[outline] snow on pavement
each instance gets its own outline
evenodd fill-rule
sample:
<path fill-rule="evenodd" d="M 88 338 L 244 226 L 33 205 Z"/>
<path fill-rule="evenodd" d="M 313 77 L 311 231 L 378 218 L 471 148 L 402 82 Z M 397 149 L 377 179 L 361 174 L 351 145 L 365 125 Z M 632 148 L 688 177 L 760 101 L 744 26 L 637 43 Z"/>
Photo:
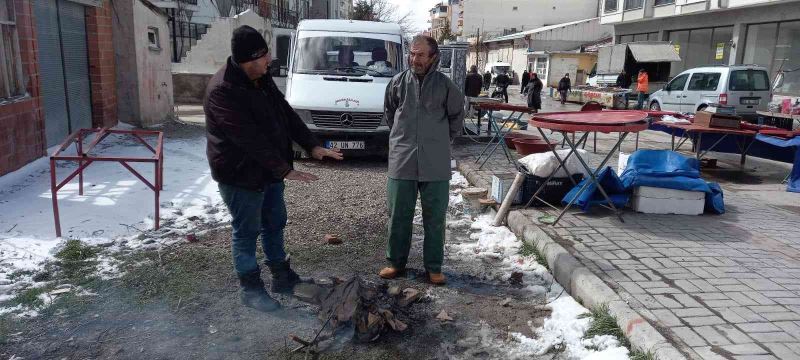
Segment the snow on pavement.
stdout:
<path fill-rule="evenodd" d="M 474 220 L 459 211 L 458 201 L 453 201 L 454 195 L 459 193 L 461 188 L 468 186 L 460 173 L 454 172 L 451 182 L 451 214 L 457 214 L 448 221 L 448 228 L 470 227 L 469 240 L 447 244 L 448 256 L 466 261 L 480 260 L 492 264 L 483 268 L 485 273 L 479 275 L 506 281 L 515 273 L 521 273 L 532 301 L 545 300 L 552 309 L 551 316 L 545 320 L 542 327 L 533 329 L 536 338 L 529 338 L 519 333 L 511 333 L 510 338 L 500 344 L 488 335 L 482 336 L 484 342 L 493 343 L 497 350 L 504 352 L 508 359 L 529 358 L 542 355 L 558 347 L 564 347 L 564 355 L 568 359 L 599 360 L 613 360 L 628 359 L 628 349 L 621 345 L 617 339 L 609 335 L 602 335 L 584 339 L 585 334 L 591 324 L 592 318 L 585 316 L 590 312 L 577 302 L 556 282 L 545 266 L 536 262 L 534 256 L 521 256 L 522 241 L 507 227 L 492 227 L 493 217 L 487 214 L 481 215 Z"/>
<path fill-rule="evenodd" d="M 160 195 L 161 231 L 153 232 L 154 192 L 118 163 L 94 163 L 84 171 L 84 196 L 79 195 L 77 176 L 58 192 L 59 208 L 63 238 L 56 238 L 55 233 L 50 188 L 49 163 L 47 158 L 38 159 L 15 172 L 0 177 L 0 300 L 7 299 L 15 288 L 30 285 L 30 277 L 11 280 L 8 275 L 17 270 L 37 270 L 48 260 L 67 239 L 78 239 L 90 245 L 137 247 L 153 247 L 181 240 L 183 235 L 192 231 L 199 225 L 212 226 L 229 219 L 210 173 L 205 156 L 205 137 L 183 139 L 164 139 L 164 188 Z M 111 135 L 96 148 L 96 154 L 123 156 L 139 156 L 152 154 L 132 138 Z M 77 167 L 77 163 L 62 162 L 57 167 L 58 181 L 62 180 Z M 129 163 L 151 182 L 154 172 L 152 164 Z M 115 270 L 112 262 L 101 258 L 101 267 L 107 277 Z M 70 147 L 65 154 L 74 154 L 74 147 Z M 154 143 L 155 139 L 150 137 L 149 142 Z"/>

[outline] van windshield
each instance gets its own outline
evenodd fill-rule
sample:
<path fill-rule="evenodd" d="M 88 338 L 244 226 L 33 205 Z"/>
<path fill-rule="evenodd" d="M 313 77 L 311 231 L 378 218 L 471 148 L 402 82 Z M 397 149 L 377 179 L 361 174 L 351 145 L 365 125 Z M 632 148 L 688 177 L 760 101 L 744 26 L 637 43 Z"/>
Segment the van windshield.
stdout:
<path fill-rule="evenodd" d="M 510 68 L 509 66 L 495 66 L 492 68 L 492 72 L 496 74 L 507 74 Z"/>
<path fill-rule="evenodd" d="M 769 79 L 765 70 L 736 70 L 731 72 L 729 82 L 729 90 L 734 91 L 769 91 Z"/>
<path fill-rule="evenodd" d="M 302 38 L 298 39 L 294 72 L 304 74 L 320 74 L 350 76 L 392 77 L 400 71 L 402 62 L 402 49 L 400 43 L 386 40 L 362 37 L 321 36 Z"/>

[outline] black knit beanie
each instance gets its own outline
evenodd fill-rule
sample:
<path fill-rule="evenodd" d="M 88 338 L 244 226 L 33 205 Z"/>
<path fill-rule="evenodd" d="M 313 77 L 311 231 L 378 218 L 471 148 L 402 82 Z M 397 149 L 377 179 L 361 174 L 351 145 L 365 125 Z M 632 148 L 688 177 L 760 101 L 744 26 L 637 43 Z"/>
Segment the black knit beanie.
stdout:
<path fill-rule="evenodd" d="M 231 41 L 231 47 L 233 60 L 237 63 L 240 64 L 255 60 L 263 56 L 269 51 L 267 43 L 261 34 L 255 29 L 247 25 L 243 25 L 234 30 Z"/>

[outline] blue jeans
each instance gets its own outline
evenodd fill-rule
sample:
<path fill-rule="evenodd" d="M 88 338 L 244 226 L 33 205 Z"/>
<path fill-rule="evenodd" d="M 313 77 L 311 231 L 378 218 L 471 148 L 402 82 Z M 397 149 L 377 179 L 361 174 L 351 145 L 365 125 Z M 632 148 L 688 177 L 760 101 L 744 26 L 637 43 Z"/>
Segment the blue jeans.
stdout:
<path fill-rule="evenodd" d="M 220 194 L 232 217 L 232 252 L 235 271 L 241 276 L 259 270 L 256 254 L 257 237 L 261 235 L 262 248 L 268 261 L 280 262 L 285 260 L 286 256 L 284 248 L 284 231 L 287 221 L 287 214 L 284 196 L 285 183 L 281 182 L 265 185 L 263 193 L 238 187 L 218 183 Z"/>
<path fill-rule="evenodd" d="M 637 101 L 637 105 L 636 109 L 640 109 L 639 110 L 643 109 L 643 106 L 648 95 L 646 93 L 640 92 L 638 94 Z"/>

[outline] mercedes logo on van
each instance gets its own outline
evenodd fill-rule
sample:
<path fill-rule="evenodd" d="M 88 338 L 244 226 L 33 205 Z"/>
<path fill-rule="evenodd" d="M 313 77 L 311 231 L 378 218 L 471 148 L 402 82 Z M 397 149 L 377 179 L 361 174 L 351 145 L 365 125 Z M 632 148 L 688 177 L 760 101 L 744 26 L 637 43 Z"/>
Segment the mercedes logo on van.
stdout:
<path fill-rule="evenodd" d="M 341 125 L 344 127 L 350 127 L 352 126 L 354 121 L 352 115 L 348 113 L 344 113 L 346 114 L 341 115 L 340 120 Z"/>

